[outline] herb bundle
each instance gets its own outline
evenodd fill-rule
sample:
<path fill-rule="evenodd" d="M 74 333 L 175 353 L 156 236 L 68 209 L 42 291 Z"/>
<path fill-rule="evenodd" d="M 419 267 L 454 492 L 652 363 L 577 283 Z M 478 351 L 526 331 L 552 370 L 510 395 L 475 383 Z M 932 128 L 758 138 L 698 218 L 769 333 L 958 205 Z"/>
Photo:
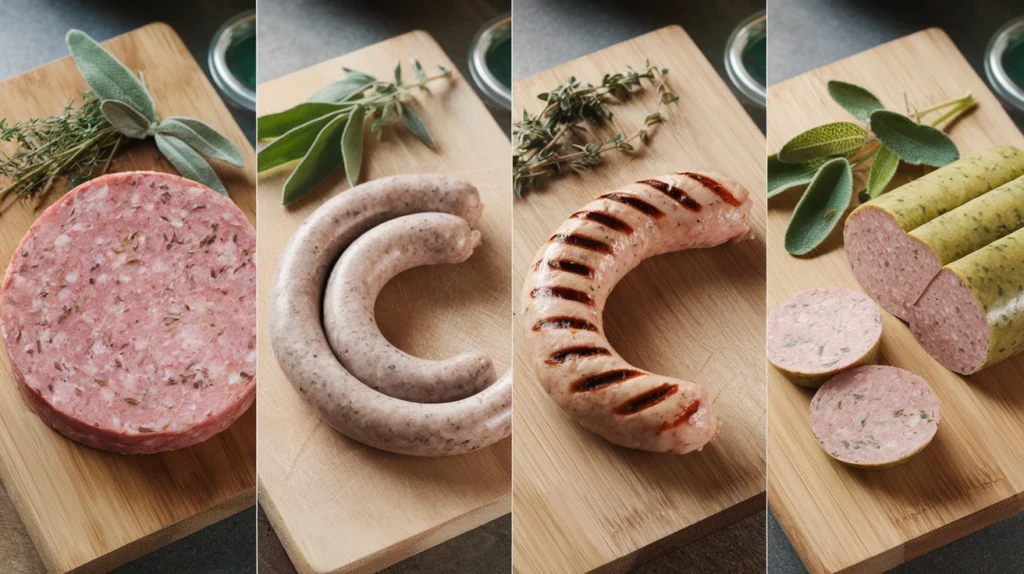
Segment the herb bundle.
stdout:
<path fill-rule="evenodd" d="M 339 168 L 343 167 L 350 185 L 356 185 L 360 180 L 363 155 L 364 122 L 371 121 L 371 132 L 375 133 L 386 127 L 400 122 L 428 147 L 434 149 L 436 144 L 419 114 L 404 97 L 411 92 L 441 78 L 450 77 L 452 71 L 440 65 L 438 74 L 427 76 L 419 61 L 412 60 L 413 82 L 403 83 L 401 62 L 395 65 L 393 81 L 383 81 L 363 72 L 346 68 L 344 78 L 321 89 L 304 102 L 284 111 L 258 118 L 258 139 L 273 139 L 270 143 L 258 152 L 258 171 L 263 171 L 297 160 L 301 160 L 284 184 L 282 202 L 287 205 L 303 197 Z"/>
<path fill-rule="evenodd" d="M 536 96 L 547 104 L 537 115 L 530 115 L 524 109 L 522 120 L 515 123 L 513 129 L 514 150 L 513 155 L 513 170 L 514 190 L 517 196 L 538 185 L 541 178 L 558 175 L 567 169 L 580 173 L 602 163 L 601 155 L 611 150 L 628 153 L 634 150 L 632 142 L 638 140 L 645 145 L 649 144 L 650 128 L 665 121 L 659 112 L 660 106 L 677 101 L 678 97 L 670 91 L 665 81 L 669 69 L 652 66 L 648 60 L 642 73 L 629 68 L 625 73 L 605 74 L 599 87 L 584 83 L 573 77 L 549 92 L 542 93 Z M 642 80 L 651 82 L 659 94 L 658 107 L 645 118 L 643 125 L 628 137 L 620 133 L 610 138 L 596 141 L 587 141 L 587 124 L 598 126 L 610 121 L 613 116 L 608 104 L 621 103 L 645 88 Z"/>
<path fill-rule="evenodd" d="M 224 195 L 228 192 L 203 156 L 241 167 L 245 165 L 241 153 L 227 138 L 200 120 L 184 117 L 169 117 L 161 121 L 155 110 L 153 99 L 143 81 L 85 33 L 72 29 L 67 35 L 66 42 L 72 57 L 90 88 L 79 107 L 69 105 L 62 114 L 8 125 L 0 118 L 0 141 L 17 143 L 19 149 L 9 156 L 0 155 L 0 176 L 9 182 L 0 189 L 0 200 L 13 193 L 20 197 L 45 196 L 58 178 L 65 177 L 70 188 L 107 171 L 113 157 L 125 139 L 144 139 L 153 136 L 160 151 L 183 176 L 202 183 Z"/>
<path fill-rule="evenodd" d="M 863 202 L 882 194 L 896 173 L 899 163 L 940 167 L 959 159 L 959 152 L 955 144 L 942 130 L 977 104 L 971 93 L 919 111 L 905 100 L 906 114 L 887 110 L 879 99 L 866 89 L 850 83 L 830 80 L 828 91 L 833 100 L 859 120 L 866 123 L 869 130 L 854 122 L 836 122 L 816 127 L 797 135 L 767 159 L 768 198 L 798 186 L 807 186 L 795 208 L 785 235 L 785 247 L 792 255 L 805 255 L 821 244 L 832 232 L 852 200 L 854 180 L 853 171 L 872 159 L 865 189 L 858 195 Z M 921 123 L 934 114 L 940 114 L 928 123 Z"/>

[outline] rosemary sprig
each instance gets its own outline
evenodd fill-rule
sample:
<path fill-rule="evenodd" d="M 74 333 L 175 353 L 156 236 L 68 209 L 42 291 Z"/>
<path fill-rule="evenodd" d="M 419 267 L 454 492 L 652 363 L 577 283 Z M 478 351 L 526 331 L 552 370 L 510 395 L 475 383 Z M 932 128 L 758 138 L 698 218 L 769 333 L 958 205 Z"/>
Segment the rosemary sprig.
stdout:
<path fill-rule="evenodd" d="M 6 120 L 0 117 L 0 141 L 17 144 L 18 149 L 10 155 L 0 153 L 0 181 L 6 182 L 0 188 L 0 203 L 13 193 L 19 197 L 43 197 L 60 177 L 66 177 L 69 189 L 99 174 L 105 173 L 124 136 L 109 123 L 101 112 L 99 99 L 91 92 L 86 92 L 79 107 L 69 104 L 60 114 L 7 125 Z"/>
<path fill-rule="evenodd" d="M 631 154 L 636 140 L 647 146 L 651 127 L 665 121 L 659 110 L 661 106 L 679 100 L 666 84 L 667 68 L 658 68 L 647 61 L 642 72 L 629 68 L 626 73 L 606 74 L 598 87 L 572 77 L 549 92 L 539 94 L 538 98 L 547 104 L 537 115 L 531 115 L 524 110 L 522 120 L 515 123 L 513 129 L 513 170 L 514 190 L 517 196 L 538 185 L 540 179 L 562 173 L 567 169 L 580 173 L 600 164 L 604 153 L 613 150 Z M 659 95 L 657 107 L 646 117 L 642 126 L 628 136 L 620 133 L 603 140 L 587 141 L 588 124 L 598 127 L 611 120 L 614 115 L 608 105 L 624 102 L 644 88 L 644 80 L 652 84 Z"/>
<path fill-rule="evenodd" d="M 258 152 L 258 171 L 263 171 L 301 159 L 283 186 L 282 203 L 289 204 L 303 197 L 339 168 L 344 168 L 349 184 L 355 186 L 360 181 L 363 152 L 363 123 L 369 120 L 372 133 L 400 122 L 428 147 L 434 149 L 436 144 L 419 114 L 408 101 L 408 95 L 434 81 L 451 76 L 451 71 L 441 65 L 435 75 L 428 76 L 419 62 L 412 60 L 413 82 L 403 82 L 401 62 L 394 67 L 393 81 L 379 80 L 364 72 L 345 68 L 346 76 L 341 80 L 322 88 L 306 101 L 281 112 L 260 117 L 257 124 L 258 138 L 274 140 Z"/>

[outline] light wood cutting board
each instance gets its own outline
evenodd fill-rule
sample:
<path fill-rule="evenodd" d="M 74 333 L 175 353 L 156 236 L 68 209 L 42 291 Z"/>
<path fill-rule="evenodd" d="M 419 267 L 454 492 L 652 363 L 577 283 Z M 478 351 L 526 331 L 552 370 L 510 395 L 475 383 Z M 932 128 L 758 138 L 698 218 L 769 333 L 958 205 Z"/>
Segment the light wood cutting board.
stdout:
<path fill-rule="evenodd" d="M 1012 359 L 972 377 L 961 377 L 941 367 L 916 342 L 906 325 L 885 312 L 881 362 L 911 370 L 929 381 L 942 402 L 942 421 L 933 443 L 906 464 L 888 470 L 872 471 L 852 469 L 830 459 L 821 449 L 808 427 L 808 411 L 813 392 L 790 384 L 780 373 L 769 367 L 769 502 L 807 567 L 813 572 L 885 570 L 979 529 L 1024 508 L 1024 461 L 1019 452 L 1024 438 L 1024 358 Z M 948 131 L 964 156 L 998 145 L 1024 146 L 1024 137 L 945 33 L 932 28 L 821 68 L 769 88 L 768 144 L 771 152 L 805 129 L 832 121 L 853 120 L 828 97 L 825 84 L 830 79 L 848 80 L 868 88 L 893 109 L 904 112 L 903 93 L 921 108 L 972 92 L 980 105 Z M 860 289 L 845 259 L 839 227 L 816 258 L 795 258 L 783 251 L 784 230 L 800 193 L 791 191 L 769 203 L 769 309 L 791 294 L 813 287 L 840 286 Z M 903 168 L 890 188 L 926 173 L 923 167 Z M 864 188 L 864 178 L 858 178 L 857 189 Z"/>
<path fill-rule="evenodd" d="M 533 114 L 544 104 L 535 97 L 573 76 L 596 84 L 604 74 L 643 66 L 646 59 L 670 70 L 668 82 L 681 100 L 663 109 L 667 122 L 656 129 L 650 146 L 629 158 L 608 154 L 604 166 L 583 175 L 557 179 L 514 203 L 514 295 L 517 306 L 526 274 L 539 247 L 567 216 L 602 193 L 636 180 L 688 169 L 705 169 L 730 175 L 752 192 L 754 239 L 710 249 L 679 252 L 648 260 L 618 284 L 605 311 L 605 329 L 613 345 L 625 358 L 641 368 L 707 384 L 724 425 L 720 435 L 701 452 L 682 456 L 642 452 L 615 446 L 586 431 L 566 416 L 539 386 L 520 338 L 515 345 L 513 556 L 517 573 L 581 572 L 595 570 L 622 571 L 764 508 L 765 434 L 764 353 L 765 224 L 764 137 L 683 29 L 672 25 L 514 83 L 515 118 L 524 107 Z M 630 134 L 657 103 L 653 90 L 614 108 L 616 128 Z M 529 327 L 517 320 L 516 335 Z"/>
<path fill-rule="evenodd" d="M 482 451 L 454 457 L 420 458 L 393 454 L 367 447 L 345 437 L 320 420 L 282 373 L 270 345 L 266 313 L 274 271 L 281 252 L 298 225 L 323 202 L 349 188 L 341 171 L 291 208 L 281 206 L 281 188 L 294 164 L 261 175 L 259 189 L 259 389 L 259 499 L 299 572 L 375 571 L 510 511 L 511 440 L 505 440 Z M 426 267 L 406 271 L 385 287 L 374 311 L 385 337 L 402 349 L 419 356 L 441 359 L 472 348 L 491 356 L 499 373 L 508 367 L 511 351 L 509 279 L 511 254 L 511 202 L 509 142 L 467 80 L 455 72 L 453 78 L 430 84 L 431 94 L 418 96 L 416 105 L 439 147 L 430 151 L 405 129 L 386 129 L 380 141 L 367 133 L 363 172 L 364 181 L 400 173 L 440 172 L 458 176 L 477 186 L 486 207 L 477 227 L 482 233 L 484 245 L 464 264 Z M 439 65 L 456 68 L 434 40 L 425 32 L 412 32 L 260 85 L 258 93 L 260 115 L 275 112 L 303 101 L 319 88 L 342 77 L 342 65 L 388 79 L 399 60 L 410 74 L 409 59 L 418 58 L 429 72 Z"/>
<path fill-rule="evenodd" d="M 6 354 L 0 352 L 0 476 L 47 570 L 58 572 L 73 570 L 102 571 L 115 567 L 254 504 L 256 451 L 255 408 L 251 409 L 228 430 L 195 447 L 153 456 L 124 456 L 83 447 L 54 432 L 28 409 L 15 383 Z M 106 42 L 106 46 L 132 70 L 142 70 L 161 116 L 180 115 L 202 118 L 230 138 L 244 153 L 249 169 L 219 165 L 215 168 L 234 199 L 252 221 L 255 217 L 255 159 L 252 149 L 225 106 L 174 30 L 163 24 L 152 24 Z M 12 121 L 56 114 L 88 88 L 68 56 L 0 83 L 0 114 Z M 5 268 L 23 234 L 39 214 L 30 201 L 16 204 L 0 216 L 0 258 Z M 177 173 L 150 141 L 125 147 L 112 164 L 111 171 L 150 170 Z M 0 564 L 14 569 L 26 561 L 1 555 Z M 47 204 L 60 195 L 52 192 Z"/>

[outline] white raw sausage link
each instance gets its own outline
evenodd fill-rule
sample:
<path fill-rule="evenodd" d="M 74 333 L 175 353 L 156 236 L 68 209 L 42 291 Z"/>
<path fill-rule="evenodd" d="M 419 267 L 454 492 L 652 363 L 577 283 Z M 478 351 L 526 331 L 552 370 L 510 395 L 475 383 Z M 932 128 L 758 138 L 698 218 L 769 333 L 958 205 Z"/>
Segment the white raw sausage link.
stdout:
<path fill-rule="evenodd" d="M 463 353 L 446 360 L 429 360 L 412 356 L 395 347 L 381 334 L 374 317 L 374 304 L 383 286 L 401 272 L 417 266 L 464 262 L 481 242 L 480 232 L 473 230 L 465 219 L 445 213 L 421 213 L 403 216 L 381 224 L 355 240 L 344 252 L 331 273 L 324 301 L 324 326 L 329 342 L 342 365 L 358 379 L 375 389 L 392 397 L 419 403 L 449 402 L 469 397 L 484 388 L 496 378 L 492 361 L 480 352 Z"/>
<path fill-rule="evenodd" d="M 352 188 L 325 203 L 300 226 L 283 251 L 277 268 L 271 295 L 269 323 L 272 348 L 286 376 L 323 419 L 345 435 L 364 444 L 397 453 L 430 456 L 460 454 L 485 447 L 510 435 L 512 382 L 509 372 L 478 394 L 454 403 L 420 404 L 389 397 L 366 386 L 350 374 L 335 358 L 321 324 L 321 303 L 328 272 L 342 251 L 355 239 L 376 225 L 403 215 L 427 211 L 453 213 L 473 225 L 483 209 L 476 189 L 467 183 L 445 175 L 423 174 L 382 178 Z"/>
<path fill-rule="evenodd" d="M 684 172 L 635 183 L 591 202 L 568 218 L 540 249 L 524 287 L 522 299 L 527 348 L 539 380 L 556 402 L 582 425 L 616 444 L 644 450 L 683 453 L 699 449 L 714 437 L 721 424 L 712 409 L 707 389 L 697 384 L 645 372 L 627 363 L 611 346 L 603 333 L 602 314 L 607 298 L 618 281 L 647 257 L 682 249 L 715 246 L 748 234 L 751 203 L 747 192 L 735 181 L 713 174 Z"/>

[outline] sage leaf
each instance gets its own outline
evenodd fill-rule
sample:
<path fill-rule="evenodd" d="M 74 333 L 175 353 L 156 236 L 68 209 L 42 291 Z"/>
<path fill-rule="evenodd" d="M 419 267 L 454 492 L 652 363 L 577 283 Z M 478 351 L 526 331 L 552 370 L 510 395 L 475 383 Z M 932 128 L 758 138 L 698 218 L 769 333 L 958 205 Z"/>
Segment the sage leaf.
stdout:
<path fill-rule="evenodd" d="M 152 122 L 158 121 L 154 103 L 148 91 L 141 80 L 99 44 L 83 32 L 73 29 L 66 34 L 66 44 L 77 67 L 95 95 L 101 100 L 116 100 L 127 105 Z"/>
<path fill-rule="evenodd" d="M 436 149 L 436 144 L 417 111 L 410 105 L 401 105 L 401 118 L 404 125 L 418 138 L 431 149 Z"/>
<path fill-rule="evenodd" d="M 140 113 L 130 106 L 118 100 L 104 100 L 100 105 L 101 113 L 116 130 L 125 136 L 136 139 L 146 139 L 150 134 L 151 122 Z"/>
<path fill-rule="evenodd" d="M 771 154 L 767 160 L 767 179 L 768 199 L 792 188 L 809 183 L 823 163 L 819 161 L 805 163 L 789 164 L 779 161 L 776 154 Z"/>
<path fill-rule="evenodd" d="M 211 166 L 195 151 L 187 144 L 181 140 L 169 134 L 157 133 L 155 139 L 158 149 L 183 177 L 199 182 L 225 196 L 229 196 L 228 192 Z"/>
<path fill-rule="evenodd" d="M 341 104 L 320 102 L 304 102 L 281 112 L 262 116 L 257 119 L 257 130 L 259 140 L 278 137 L 290 130 L 314 119 L 337 111 L 346 106 Z"/>
<path fill-rule="evenodd" d="M 395 65 L 394 72 L 394 78 L 396 86 L 402 86 L 402 72 L 401 63 L 400 61 Z"/>
<path fill-rule="evenodd" d="M 870 123 L 871 129 L 882 143 L 902 160 L 912 165 L 926 165 L 934 167 L 941 167 L 959 159 L 959 152 L 954 142 L 945 133 L 931 126 L 920 124 L 905 115 L 885 110 L 880 110 L 871 114 Z"/>
<path fill-rule="evenodd" d="M 282 202 L 286 205 L 294 202 L 304 196 L 324 180 L 343 163 L 342 148 L 339 144 L 348 116 L 339 114 L 329 121 L 320 131 L 302 160 L 284 184 Z"/>
<path fill-rule="evenodd" d="M 416 82 L 421 83 L 426 80 L 426 75 L 422 66 L 418 59 L 412 59 L 412 65 L 414 73 L 414 78 Z"/>
<path fill-rule="evenodd" d="M 862 148 L 866 140 L 867 132 L 859 126 L 850 122 L 835 122 L 810 129 L 798 135 L 786 143 L 777 154 L 779 160 L 785 163 L 801 163 L 823 158 L 838 156 L 847 157 L 854 154 Z"/>
<path fill-rule="evenodd" d="M 884 109 L 882 102 L 868 90 L 851 83 L 833 80 L 828 82 L 827 87 L 828 92 L 834 101 L 859 120 L 868 122 L 873 111 Z"/>
<path fill-rule="evenodd" d="M 319 117 L 292 129 L 270 143 L 257 153 L 257 171 L 261 172 L 303 157 L 311 147 L 318 135 L 325 125 L 339 116 L 348 117 L 341 112 Z"/>
<path fill-rule="evenodd" d="M 346 73 L 346 78 L 328 85 L 314 93 L 307 101 L 313 102 L 340 103 L 348 100 L 360 93 L 377 81 L 375 77 L 365 73 L 347 68 L 343 68 Z"/>
<path fill-rule="evenodd" d="M 359 182 L 363 157 L 363 136 L 365 108 L 358 105 L 353 111 L 344 129 L 341 142 L 341 147 L 347 179 L 353 188 Z"/>
<path fill-rule="evenodd" d="M 899 157 L 883 144 L 879 148 L 876 154 L 870 169 L 867 185 L 867 196 L 872 199 L 881 195 L 886 187 L 892 179 L 897 170 L 899 162 Z"/>
<path fill-rule="evenodd" d="M 834 229 L 850 203 L 853 189 L 853 179 L 851 166 L 846 158 L 836 158 L 823 165 L 813 179 L 794 210 L 784 238 L 785 250 L 794 255 L 805 255 L 820 245 Z"/>
<path fill-rule="evenodd" d="M 239 167 L 245 167 L 245 161 L 239 149 L 227 138 L 206 123 L 194 118 L 172 116 L 164 119 L 156 129 L 157 133 L 163 133 L 171 135 L 181 140 L 187 144 L 194 150 L 203 156 L 221 161 Z"/>

